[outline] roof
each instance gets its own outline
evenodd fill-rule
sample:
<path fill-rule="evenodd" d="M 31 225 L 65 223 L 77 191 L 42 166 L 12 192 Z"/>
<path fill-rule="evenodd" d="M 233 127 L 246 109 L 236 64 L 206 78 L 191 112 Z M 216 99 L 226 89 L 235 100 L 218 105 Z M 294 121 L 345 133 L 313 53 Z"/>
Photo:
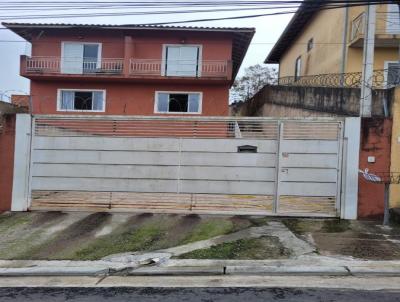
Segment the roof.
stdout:
<path fill-rule="evenodd" d="M 31 41 L 31 37 L 29 30 L 35 29 L 39 30 L 52 29 L 80 29 L 84 28 L 88 29 L 131 30 L 167 31 L 211 32 L 230 33 L 233 35 L 232 57 L 233 69 L 233 79 L 236 77 L 251 41 L 255 33 L 255 28 L 218 27 L 206 27 L 184 26 L 171 26 L 157 25 L 135 24 L 114 25 L 108 24 L 77 24 L 55 23 L 13 23 L 3 22 L 2 25 L 9 29 L 28 41 Z"/>
<path fill-rule="evenodd" d="M 314 0 L 304 0 L 293 17 L 268 55 L 264 62 L 265 63 L 279 63 L 281 58 L 301 33 L 305 27 L 311 20 L 320 10 L 324 3 L 319 2 Z"/>

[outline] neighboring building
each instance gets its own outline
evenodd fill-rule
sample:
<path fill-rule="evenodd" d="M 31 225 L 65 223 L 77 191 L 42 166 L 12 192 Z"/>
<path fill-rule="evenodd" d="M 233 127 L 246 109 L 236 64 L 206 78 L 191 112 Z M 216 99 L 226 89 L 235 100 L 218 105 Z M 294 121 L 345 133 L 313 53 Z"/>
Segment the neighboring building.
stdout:
<path fill-rule="evenodd" d="M 228 115 L 229 90 L 239 69 L 255 30 L 251 28 L 164 27 L 160 26 L 128 25 L 37 24 L 19 23 L 3 23 L 3 25 L 28 41 L 32 43 L 32 57 L 22 56 L 20 74 L 31 80 L 32 114 L 96 113 L 94 114 L 132 115 L 191 114 L 214 116 Z"/>
<path fill-rule="evenodd" d="M 296 81 L 299 77 L 313 75 L 362 72 L 362 68 L 364 37 L 365 19 L 367 6 L 358 6 L 334 9 L 323 9 L 324 4 L 317 4 L 313 1 L 305 0 L 296 13 L 272 50 L 266 58 L 265 63 L 279 64 L 279 77 L 283 79 L 282 84 L 291 80 Z M 376 22 L 374 70 L 387 70 L 397 78 L 397 72 L 399 64 L 400 24 L 398 4 L 382 4 L 377 6 Z M 382 72 L 387 82 L 387 72 Z M 288 79 L 285 77 L 293 77 Z"/>
<path fill-rule="evenodd" d="M 29 96 L 17 95 L 11 95 L 12 104 L 6 102 L 0 101 L 0 213 L 9 210 L 11 206 L 12 193 L 14 158 L 14 152 L 16 113 L 24 113 L 28 112 L 28 107 L 21 104 L 21 102 L 14 103 L 15 100 L 20 101 L 29 99 Z"/>

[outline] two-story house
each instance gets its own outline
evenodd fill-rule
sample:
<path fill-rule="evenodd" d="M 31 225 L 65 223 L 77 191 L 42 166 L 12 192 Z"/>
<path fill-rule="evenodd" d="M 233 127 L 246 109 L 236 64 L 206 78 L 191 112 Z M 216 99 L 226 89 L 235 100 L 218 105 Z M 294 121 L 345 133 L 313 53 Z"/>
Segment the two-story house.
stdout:
<path fill-rule="evenodd" d="M 362 72 L 363 58 L 364 36 L 367 6 L 355 6 L 332 9 L 324 9 L 324 3 L 319 4 L 312 1 L 306 0 L 300 7 L 267 57 L 264 63 L 279 64 L 279 75 L 282 84 L 286 84 L 289 76 L 295 82 L 299 77 L 326 74 L 357 73 Z M 396 74 L 399 65 L 400 25 L 399 8 L 397 4 L 382 4 L 376 6 L 375 35 L 374 70 L 381 70 L 387 81 L 396 77 L 387 77 L 388 74 Z"/>
<path fill-rule="evenodd" d="M 239 69 L 255 30 L 251 28 L 162 27 L 158 26 L 126 25 L 39 24 L 16 23 L 3 23 L 3 25 L 28 41 L 32 44 L 32 56 L 21 56 L 20 74 L 31 80 L 32 114 L 87 113 L 118 115 L 194 114 L 212 116 L 221 116 L 228 115 L 229 89 Z"/>

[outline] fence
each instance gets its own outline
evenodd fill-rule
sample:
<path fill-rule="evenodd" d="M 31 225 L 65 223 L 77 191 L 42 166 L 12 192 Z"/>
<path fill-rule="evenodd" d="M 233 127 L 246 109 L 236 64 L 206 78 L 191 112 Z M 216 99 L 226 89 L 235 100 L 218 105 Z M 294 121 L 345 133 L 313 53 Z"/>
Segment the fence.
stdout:
<path fill-rule="evenodd" d="M 319 87 L 333 87 L 356 88 L 360 88 L 362 83 L 362 72 L 355 72 L 351 73 L 338 73 L 313 75 L 297 77 L 292 76 L 279 78 L 279 85 L 286 86 L 296 86 Z M 377 89 L 385 89 L 400 85 L 400 74 L 398 68 L 392 68 L 389 70 L 375 70 L 372 79 L 372 88 Z"/>

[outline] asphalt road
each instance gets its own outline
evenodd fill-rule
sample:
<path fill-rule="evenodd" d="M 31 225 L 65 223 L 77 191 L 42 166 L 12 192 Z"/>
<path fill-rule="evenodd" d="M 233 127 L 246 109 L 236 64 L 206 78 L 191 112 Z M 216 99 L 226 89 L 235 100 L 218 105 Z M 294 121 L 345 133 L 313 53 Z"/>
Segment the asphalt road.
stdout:
<path fill-rule="evenodd" d="M 250 302 L 259 301 L 312 302 L 316 301 L 323 302 L 335 302 L 339 301 L 348 302 L 370 302 L 368 301 L 391 302 L 400 301 L 400 291 L 363 291 L 332 289 L 309 289 L 259 288 L 151 288 L 0 288 L 0 302 L 6 302 L 11 301 L 15 302 L 34 301 L 46 302 L 73 301 L 81 302 L 130 301 L 138 301 L 142 302 L 155 301 L 169 302 L 174 301 L 189 301 L 193 302 L 200 301 L 208 301 Z"/>

